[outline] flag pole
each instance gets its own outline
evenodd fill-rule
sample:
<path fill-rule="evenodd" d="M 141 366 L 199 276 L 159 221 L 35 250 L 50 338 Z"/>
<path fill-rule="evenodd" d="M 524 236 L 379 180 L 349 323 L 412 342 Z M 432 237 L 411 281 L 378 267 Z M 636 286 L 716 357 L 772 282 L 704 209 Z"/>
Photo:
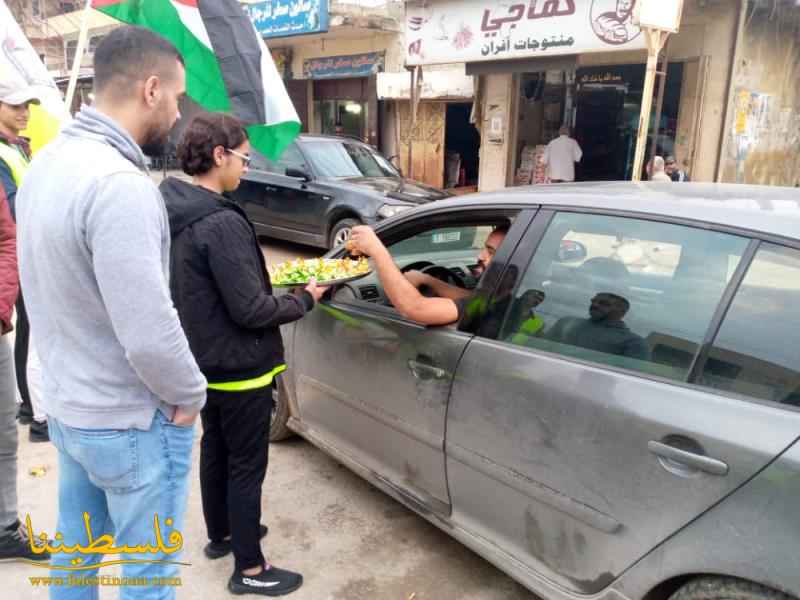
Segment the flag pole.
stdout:
<path fill-rule="evenodd" d="M 86 4 L 81 17 L 81 26 L 69 81 L 65 101 L 67 109 L 71 113 L 73 99 L 76 89 L 78 76 L 86 46 L 86 42 L 88 37 L 89 21 L 89 15 L 92 8 L 92 0 L 86 0 Z"/>

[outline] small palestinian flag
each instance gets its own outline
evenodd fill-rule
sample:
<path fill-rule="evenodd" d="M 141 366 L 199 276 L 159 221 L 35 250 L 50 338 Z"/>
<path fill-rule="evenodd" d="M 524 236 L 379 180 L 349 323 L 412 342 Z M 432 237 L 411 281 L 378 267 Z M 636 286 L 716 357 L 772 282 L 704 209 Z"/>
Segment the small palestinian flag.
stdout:
<path fill-rule="evenodd" d="M 299 119 L 268 49 L 238 0 L 92 0 L 93 7 L 122 22 L 147 28 L 169 39 L 177 48 L 185 61 L 187 77 L 187 95 L 206 110 L 232 113 L 246 123 L 252 146 L 272 160 L 276 161 L 301 130 Z"/>

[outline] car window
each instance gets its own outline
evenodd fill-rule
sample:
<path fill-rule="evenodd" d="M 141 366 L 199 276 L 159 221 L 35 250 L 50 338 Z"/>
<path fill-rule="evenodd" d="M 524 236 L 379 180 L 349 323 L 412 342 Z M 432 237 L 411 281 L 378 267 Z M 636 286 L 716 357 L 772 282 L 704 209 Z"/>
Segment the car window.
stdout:
<path fill-rule="evenodd" d="M 374 177 L 399 177 L 399 172 L 385 159 L 366 145 L 336 140 L 304 141 L 303 148 L 319 176 L 325 178 Z"/>
<path fill-rule="evenodd" d="M 444 227 L 423 232 L 401 241 L 397 242 L 389 247 L 389 252 L 399 265 L 411 258 L 417 259 L 421 256 L 440 253 L 446 253 L 467 249 L 477 251 L 469 255 L 474 258 L 483 246 L 493 227 L 485 224 L 484 226 Z"/>
<path fill-rule="evenodd" d="M 287 147 L 278 161 L 271 161 L 257 152 L 253 152 L 253 168 L 264 170 L 275 174 L 286 175 L 286 168 L 294 168 L 308 171 L 308 165 L 297 145 L 294 143 Z"/>
<path fill-rule="evenodd" d="M 699 384 L 771 401 L 800 406 L 800 309 L 800 251 L 764 243 L 756 255 L 724 319 L 699 379 Z"/>
<path fill-rule="evenodd" d="M 478 258 L 489 235 L 496 228 L 496 224 L 471 224 L 431 228 L 396 241 L 388 245 L 388 250 L 397 266 L 402 270 L 423 270 L 435 265 L 440 268 L 429 273 L 433 276 L 446 279 L 447 283 L 456 283 L 442 269 L 449 271 L 457 276 L 467 289 L 472 290 L 477 286 L 480 276 L 475 270 L 478 265 Z M 382 292 L 382 285 L 376 271 L 371 274 L 353 283 L 347 293 L 336 294 L 335 299 L 341 302 L 349 302 L 360 299 L 389 305 L 388 300 Z"/>
<path fill-rule="evenodd" d="M 555 215 L 517 289 L 510 299 L 497 298 L 496 302 L 505 315 L 498 337 L 504 342 L 679 380 L 685 379 L 723 294 L 749 242 L 746 238 L 683 226 L 644 220 L 590 214 L 560 213 Z"/>

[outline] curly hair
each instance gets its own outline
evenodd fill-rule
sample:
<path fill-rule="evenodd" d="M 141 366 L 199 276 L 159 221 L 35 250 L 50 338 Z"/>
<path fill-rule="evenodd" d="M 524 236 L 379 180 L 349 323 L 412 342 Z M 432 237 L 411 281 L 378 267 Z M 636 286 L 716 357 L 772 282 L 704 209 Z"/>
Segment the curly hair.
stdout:
<path fill-rule="evenodd" d="M 234 117 L 223 113 L 205 113 L 197 116 L 193 119 L 184 132 L 177 150 L 177 156 L 183 171 L 189 175 L 201 175 L 206 173 L 214 167 L 214 149 L 220 146 L 226 149 L 236 149 L 248 139 L 248 135 L 240 121 Z"/>

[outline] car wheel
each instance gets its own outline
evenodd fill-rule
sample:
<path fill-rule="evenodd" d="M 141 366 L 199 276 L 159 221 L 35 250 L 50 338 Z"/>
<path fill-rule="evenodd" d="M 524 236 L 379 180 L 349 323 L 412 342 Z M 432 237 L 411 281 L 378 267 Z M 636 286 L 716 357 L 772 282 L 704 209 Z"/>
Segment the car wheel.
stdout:
<path fill-rule="evenodd" d="M 329 247 L 332 248 L 344 244 L 349 239 L 352 228 L 360 224 L 358 220 L 350 218 L 346 218 L 336 222 L 331 231 L 329 241 Z"/>
<path fill-rule="evenodd" d="M 284 385 L 278 379 L 272 389 L 273 399 L 273 406 L 270 424 L 269 438 L 270 442 L 276 442 L 284 440 L 295 434 L 288 428 L 288 420 L 290 415 L 289 404 L 286 390 Z"/>
<path fill-rule="evenodd" d="M 702 577 L 689 581 L 670 596 L 670 600 L 791 600 L 790 596 L 778 591 L 747 581 L 722 577 Z"/>

